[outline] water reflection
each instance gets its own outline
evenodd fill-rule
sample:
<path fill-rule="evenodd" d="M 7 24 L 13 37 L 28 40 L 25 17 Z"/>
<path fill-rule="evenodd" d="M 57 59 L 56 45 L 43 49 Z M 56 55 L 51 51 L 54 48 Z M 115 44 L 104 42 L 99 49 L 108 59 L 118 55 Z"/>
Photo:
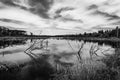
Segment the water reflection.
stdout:
<path fill-rule="evenodd" d="M 94 41 L 96 40 L 92 41 L 88 40 L 84 40 L 84 42 L 89 42 L 98 43 L 100 45 L 105 45 L 112 46 L 114 48 L 120 48 L 120 42 L 116 42 L 108 41 Z"/>
<path fill-rule="evenodd" d="M 48 80 L 53 77 L 50 75 L 53 74 L 54 71 L 50 64 L 49 64 L 47 60 L 48 60 L 48 56 L 43 56 L 39 58 L 38 57 L 37 62 L 35 61 L 30 61 L 29 63 L 19 64 L 18 67 L 16 66 L 3 67 L 7 69 L 1 69 L 0 74 L 0 79 L 3 80 Z"/>
<path fill-rule="evenodd" d="M 118 76 L 120 75 L 119 72 L 120 72 L 119 67 L 119 54 L 120 50 L 119 47 L 119 43 L 117 43 L 113 42 L 114 46 L 109 44 L 112 44 L 112 42 L 108 44 L 105 43 L 101 44 L 101 42 L 97 42 L 85 41 L 78 40 L 52 39 L 32 39 L 30 40 L 21 40 L 25 43 L 23 45 L 9 46 L 3 49 L 0 49 L 0 79 L 3 80 L 28 80 L 26 79 L 33 80 L 118 80 L 120 79 Z M 4 77 L 7 76 L 9 77 Z"/>
<path fill-rule="evenodd" d="M 0 49 L 3 49 L 10 46 L 17 45 L 22 45 L 26 43 L 26 40 L 24 39 L 9 39 L 11 40 L 7 39 L 0 39 Z"/>

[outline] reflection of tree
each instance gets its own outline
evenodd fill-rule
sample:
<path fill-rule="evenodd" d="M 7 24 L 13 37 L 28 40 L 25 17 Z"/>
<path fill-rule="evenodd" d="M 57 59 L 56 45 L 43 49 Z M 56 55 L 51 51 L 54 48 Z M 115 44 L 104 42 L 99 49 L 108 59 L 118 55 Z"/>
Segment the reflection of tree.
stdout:
<path fill-rule="evenodd" d="M 105 56 L 109 55 L 107 53 L 107 52 L 113 50 L 110 48 L 107 49 L 100 52 Z"/>
<path fill-rule="evenodd" d="M 36 58 L 40 57 L 34 53 L 34 50 L 39 50 L 43 51 L 43 50 L 47 51 L 48 43 L 49 42 L 44 40 L 46 39 L 42 39 L 40 40 L 36 40 L 32 43 L 34 44 L 29 45 L 31 46 L 27 48 L 24 52 L 34 60 L 36 61 Z M 42 53 L 41 52 L 41 54 L 42 54 Z"/>
<path fill-rule="evenodd" d="M 82 51 L 84 44 L 83 42 L 79 48 L 78 52 L 78 56 L 81 61 L 82 60 L 81 53 L 82 55 Z"/>
<path fill-rule="evenodd" d="M 67 42 L 71 49 L 75 52 L 75 51 L 69 41 L 67 41 Z"/>
<path fill-rule="evenodd" d="M 51 74 L 55 73 L 54 72 L 54 70 L 50 63 L 48 62 L 48 58 L 47 56 L 43 56 L 34 60 L 28 61 L 30 62 L 20 64 L 16 64 L 11 66 L 7 64 L 0 63 L 0 79 L 3 80 L 51 80 L 52 76 L 51 78 Z"/>
<path fill-rule="evenodd" d="M 84 46 L 84 41 L 83 44 L 82 42 L 80 46 L 78 42 L 78 51 L 75 51 L 73 47 L 72 46 L 69 41 L 68 42 L 67 40 L 68 44 L 73 51 L 74 52 L 76 52 L 78 60 L 79 60 L 81 63 L 82 59 L 81 55 L 82 57 L 81 53 L 82 55 L 82 50 Z"/>
<path fill-rule="evenodd" d="M 102 70 L 98 71 L 98 73 L 101 75 L 99 76 L 104 78 L 104 80 L 120 80 L 120 76 L 119 78 L 120 72 L 120 48 L 116 48 L 114 53 L 112 54 L 106 55 L 106 57 L 101 60 L 106 66 L 106 68 Z"/>
<path fill-rule="evenodd" d="M 15 45 L 22 45 L 26 43 L 26 40 L 24 39 L 17 39 L 13 40 L 3 39 L 1 40 L 0 41 L 0 48 L 4 48 Z"/>
<path fill-rule="evenodd" d="M 93 40 L 95 41 L 91 40 L 84 40 L 84 42 L 87 42 L 98 43 L 98 45 L 108 45 L 114 48 L 120 48 L 120 42 L 116 42 L 112 41 L 114 42 L 110 41 L 103 41 Z"/>
<path fill-rule="evenodd" d="M 90 59 L 93 60 L 94 60 L 93 57 L 93 56 L 100 57 L 102 56 L 98 55 L 98 53 L 103 54 L 105 56 L 107 56 L 109 54 L 107 53 L 113 50 L 112 48 L 104 49 L 102 49 L 99 45 L 95 44 L 91 44 L 91 45 L 88 50 L 89 50 Z M 85 47 L 84 48 L 85 42 L 81 42 L 77 43 L 78 45 L 78 50 L 75 50 L 69 41 L 68 42 L 67 40 L 68 44 L 73 51 L 74 52 L 76 52 L 78 60 L 79 60 L 81 63 L 83 59 L 82 58 L 82 54 L 84 54 L 84 52 L 82 51 Z"/>
<path fill-rule="evenodd" d="M 91 49 L 89 51 L 91 60 L 93 55 L 94 55 L 98 56 L 97 51 L 101 50 L 100 49 L 99 46 L 95 45 L 93 45 L 89 48 Z"/>

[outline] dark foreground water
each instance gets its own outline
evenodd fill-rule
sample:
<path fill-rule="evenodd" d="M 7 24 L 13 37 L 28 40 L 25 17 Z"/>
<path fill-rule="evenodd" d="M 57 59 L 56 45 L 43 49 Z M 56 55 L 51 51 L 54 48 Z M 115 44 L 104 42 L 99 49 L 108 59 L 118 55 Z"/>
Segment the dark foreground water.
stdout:
<path fill-rule="evenodd" d="M 85 41 L 74 39 L 70 40 L 70 39 L 31 39 L 24 40 L 26 39 L 13 40 L 9 40 L 3 39 L 5 40 L 0 40 L 0 80 L 120 80 L 120 47 L 119 42 L 115 42 L 99 41 L 100 42 L 94 41 L 95 42 L 89 41 Z"/>

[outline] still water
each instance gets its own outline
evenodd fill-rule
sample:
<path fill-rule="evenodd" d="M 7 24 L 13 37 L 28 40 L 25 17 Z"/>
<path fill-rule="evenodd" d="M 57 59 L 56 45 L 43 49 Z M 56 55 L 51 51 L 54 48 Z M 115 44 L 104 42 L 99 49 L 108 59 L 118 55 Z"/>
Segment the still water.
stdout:
<path fill-rule="evenodd" d="M 0 80 L 119 80 L 120 66 L 120 58 L 119 54 L 120 54 L 119 46 L 120 42 L 112 42 L 104 41 L 100 42 L 96 41 L 92 42 L 93 41 L 86 41 L 74 39 L 56 39 L 50 38 L 52 39 L 29 39 L 9 40 L 0 40 Z"/>

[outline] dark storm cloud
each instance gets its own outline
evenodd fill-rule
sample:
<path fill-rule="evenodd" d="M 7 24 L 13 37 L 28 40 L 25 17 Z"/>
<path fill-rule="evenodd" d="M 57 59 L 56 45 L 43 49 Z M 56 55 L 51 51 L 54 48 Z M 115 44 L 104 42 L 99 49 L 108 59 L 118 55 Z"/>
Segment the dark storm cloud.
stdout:
<path fill-rule="evenodd" d="M 27 23 L 20 21 L 8 19 L 0 19 L 0 21 L 4 22 L 13 23 L 21 25 L 26 25 L 35 26 L 35 25 L 31 23 Z"/>

